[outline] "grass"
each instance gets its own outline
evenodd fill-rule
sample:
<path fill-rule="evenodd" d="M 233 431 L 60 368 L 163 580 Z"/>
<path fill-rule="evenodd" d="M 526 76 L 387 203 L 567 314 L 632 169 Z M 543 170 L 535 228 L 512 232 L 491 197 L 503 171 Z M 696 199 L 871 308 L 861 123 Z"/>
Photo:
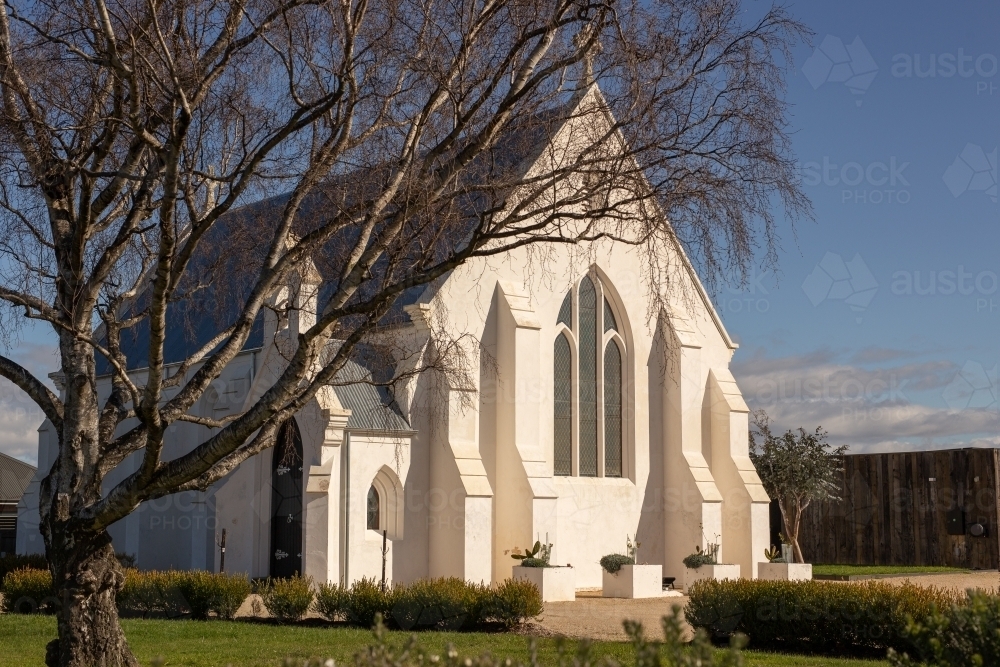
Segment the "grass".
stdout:
<path fill-rule="evenodd" d="M 246 622 L 124 619 L 122 623 L 131 646 L 142 664 L 148 666 L 155 657 L 164 656 L 167 666 L 221 667 L 230 663 L 243 667 L 278 667 L 284 658 L 332 657 L 342 664 L 371 639 L 370 631 L 343 627 L 283 626 Z M 45 644 L 56 635 L 54 617 L 0 614 L 0 667 L 33 667 L 43 663 Z M 486 652 L 522 661 L 527 661 L 527 638 L 513 634 L 422 632 L 419 637 L 424 646 L 433 651 L 442 651 L 449 642 L 463 655 L 477 655 Z M 884 662 L 746 651 L 746 667 L 881 667 Z M 612 657 L 626 665 L 634 664 L 632 647 L 624 642 L 594 642 L 594 655 Z M 538 645 L 540 660 L 544 665 L 555 665 L 556 641 L 551 639 L 540 639 Z M 402 643 L 409 633 L 392 632 L 390 641 Z"/>
<path fill-rule="evenodd" d="M 863 575 L 896 575 L 919 574 L 948 573 L 960 574 L 971 572 L 967 569 L 939 566 L 903 566 L 881 565 L 851 565 L 829 564 L 813 564 L 813 575 L 833 575 L 840 576 Z"/>

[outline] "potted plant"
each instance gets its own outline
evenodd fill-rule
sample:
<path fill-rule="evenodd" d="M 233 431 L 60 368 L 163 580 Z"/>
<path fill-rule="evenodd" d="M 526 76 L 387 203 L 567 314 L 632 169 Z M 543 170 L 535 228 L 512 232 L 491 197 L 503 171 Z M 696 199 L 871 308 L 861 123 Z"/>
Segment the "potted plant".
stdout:
<path fill-rule="evenodd" d="M 626 543 L 626 554 L 609 554 L 601 558 L 600 563 L 602 570 L 602 596 L 612 598 L 641 598 L 658 597 L 662 595 L 662 565 L 636 564 L 637 549 L 641 545 L 627 536 Z"/>
<path fill-rule="evenodd" d="M 522 552 L 520 548 L 516 547 L 508 552 L 514 560 L 520 563 L 513 568 L 512 576 L 516 580 L 524 580 L 532 582 L 540 592 L 543 602 L 575 601 L 575 581 L 572 565 L 556 566 L 549 563 L 553 544 L 536 541 L 532 547 Z"/>
<path fill-rule="evenodd" d="M 719 548 L 719 543 L 709 543 L 704 551 L 697 545 L 695 552 L 682 559 L 685 566 L 685 591 L 689 589 L 695 582 L 704 579 L 738 579 L 740 575 L 740 566 L 736 564 L 720 564 L 717 560 Z"/>
<path fill-rule="evenodd" d="M 806 581 L 812 579 L 812 565 L 810 564 L 788 562 L 786 555 L 790 555 L 784 548 L 779 552 L 778 547 L 772 546 L 763 553 L 769 562 L 758 562 L 758 578 L 766 580 Z"/>

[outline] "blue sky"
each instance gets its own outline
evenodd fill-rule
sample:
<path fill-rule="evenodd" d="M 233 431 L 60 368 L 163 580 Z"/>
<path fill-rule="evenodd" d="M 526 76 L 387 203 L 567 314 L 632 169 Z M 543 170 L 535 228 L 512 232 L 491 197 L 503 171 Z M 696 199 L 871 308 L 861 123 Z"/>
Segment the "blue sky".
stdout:
<path fill-rule="evenodd" d="M 815 32 L 813 46 L 799 48 L 787 97 L 793 105 L 793 146 L 801 166 L 803 187 L 815 206 L 815 221 L 784 228 L 778 273 L 758 271 L 747 290 L 722 290 L 715 299 L 729 329 L 742 345 L 734 360 L 734 372 L 751 406 L 766 408 L 781 426 L 826 427 L 833 441 L 861 450 L 999 444 L 1000 414 L 997 401 L 998 333 L 1000 329 L 1000 217 L 996 189 L 1000 110 L 1000 4 L 983 2 L 795 3 L 790 10 Z M 764 3 L 746 3 L 751 16 Z"/>
<path fill-rule="evenodd" d="M 805 191 L 815 204 L 815 221 L 783 226 L 778 271 L 755 271 L 746 289 L 720 289 L 715 302 L 730 332 L 741 344 L 732 369 L 750 405 L 766 409 L 781 427 L 826 427 L 834 444 L 847 444 L 857 451 L 1000 444 L 997 366 L 1000 359 L 1000 211 L 997 201 L 997 147 L 1000 142 L 1000 3 L 968 0 L 954 3 L 851 1 L 794 3 L 790 11 L 815 31 L 814 45 L 798 49 L 789 83 L 794 149 L 800 162 Z M 33 463 L 40 412 L 7 383 L 0 383 L 0 450 Z M 39 374 L 57 367 L 50 334 L 27 332 L 12 354 Z M 769 3 L 747 1 L 747 20 L 763 12 Z"/>

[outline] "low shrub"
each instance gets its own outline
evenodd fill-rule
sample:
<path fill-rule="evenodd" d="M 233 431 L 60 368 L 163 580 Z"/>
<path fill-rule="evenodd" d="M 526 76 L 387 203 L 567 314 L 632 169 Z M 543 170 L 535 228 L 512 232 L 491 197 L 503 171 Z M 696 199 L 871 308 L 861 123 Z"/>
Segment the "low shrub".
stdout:
<path fill-rule="evenodd" d="M 315 607 L 316 611 L 328 620 L 333 621 L 346 620 L 346 612 L 350 593 L 349 589 L 343 587 L 337 584 L 328 583 L 320 585 L 316 594 Z"/>
<path fill-rule="evenodd" d="M 971 665 L 1000 665 L 1000 597 L 971 590 L 965 603 L 940 609 L 936 608 L 922 621 L 912 621 L 904 631 L 913 643 L 912 652 L 900 654 L 890 648 L 888 659 L 892 667 L 947 667 Z M 911 655 L 922 661 L 916 663 Z"/>
<path fill-rule="evenodd" d="M 395 587 L 392 592 L 391 618 L 404 630 L 430 628 L 448 630 L 468 629 L 481 625 L 485 620 L 484 613 L 488 605 L 489 587 L 477 584 L 471 584 L 459 578 L 443 578 L 418 581 L 406 586 Z"/>
<path fill-rule="evenodd" d="M 704 565 L 712 565 L 717 564 L 718 548 L 718 544 L 710 544 L 706 550 L 702 551 L 701 547 L 697 546 L 695 552 L 685 557 L 682 561 L 687 568 L 693 569 L 697 569 Z"/>
<path fill-rule="evenodd" d="M 849 584 L 817 581 L 794 582 L 739 579 L 722 581 L 704 580 L 692 585 L 685 617 L 695 627 L 702 628 L 715 635 L 746 634 L 755 648 L 777 648 L 801 651 L 828 653 L 854 649 L 912 651 L 914 644 L 906 632 L 908 617 L 923 623 L 935 608 L 947 608 L 959 601 L 959 595 L 948 590 L 907 584 L 896 586 L 884 582 L 870 581 Z"/>
<path fill-rule="evenodd" d="M 542 612 L 542 602 L 540 590 L 528 581 L 508 579 L 488 590 L 487 600 L 485 606 L 484 617 L 509 628 L 517 626 L 538 615 Z"/>
<path fill-rule="evenodd" d="M 600 560 L 600 566 L 606 571 L 611 574 L 615 574 L 625 565 L 634 565 L 636 561 L 632 557 L 621 554 L 610 554 L 603 556 Z"/>
<path fill-rule="evenodd" d="M 146 618 L 152 616 L 176 617 L 189 612 L 195 618 L 206 619 L 212 611 L 221 618 L 232 619 L 252 589 L 249 578 L 241 574 L 212 573 L 204 571 L 141 571 L 128 568 L 125 572 L 125 583 L 116 600 L 119 613 L 126 616 L 137 615 Z"/>
<path fill-rule="evenodd" d="M 346 621 L 370 629 L 375 623 L 376 616 L 380 614 L 385 618 L 391 617 L 392 600 L 390 590 L 383 590 L 380 584 L 373 579 L 363 578 L 354 583 L 349 591 L 343 613 Z"/>
<path fill-rule="evenodd" d="M 181 578 L 188 573 L 177 571 L 141 571 L 134 569 L 125 569 L 125 583 L 116 596 L 116 604 L 120 614 L 127 616 L 138 615 L 144 617 L 156 616 L 177 617 L 191 610 L 186 598 L 181 592 L 179 583 Z"/>
<path fill-rule="evenodd" d="M 37 612 L 54 613 L 58 605 L 58 600 L 55 595 L 51 574 L 47 569 L 39 569 L 23 568 L 8 572 L 3 579 L 3 610 L 8 613 L 28 614 Z"/>
<path fill-rule="evenodd" d="M 213 605 L 213 609 L 220 618 L 231 620 L 252 591 L 252 587 L 249 578 L 244 574 L 223 574 L 215 574 L 216 580 L 215 597 Z"/>
<path fill-rule="evenodd" d="M 362 627 L 372 627 L 380 617 L 404 630 L 431 629 L 454 630 L 469 630 L 493 623 L 513 627 L 541 613 L 542 605 L 539 590 L 530 582 L 509 580 L 495 587 L 469 583 L 459 578 L 446 578 L 419 580 L 410 584 L 399 584 L 385 591 L 375 579 L 363 578 L 347 589 L 333 584 L 320 585 L 314 608 L 330 621 L 343 620 Z"/>
<path fill-rule="evenodd" d="M 300 620 L 311 608 L 315 597 L 312 578 L 296 576 L 291 578 L 267 580 L 260 591 L 262 601 L 269 614 L 282 622 L 290 622 Z"/>
<path fill-rule="evenodd" d="M 40 554 L 24 555 L 8 554 L 0 559 L 0 591 L 2 591 L 3 582 L 7 574 L 15 570 L 25 569 L 48 570 L 48 564 L 44 555 Z"/>
<path fill-rule="evenodd" d="M 174 584 L 190 610 L 193 617 L 197 619 L 207 619 L 210 612 L 214 612 L 221 618 L 232 619 L 243 602 L 251 591 L 249 579 L 244 575 L 221 573 L 217 574 L 204 571 L 187 571 L 175 573 Z"/>

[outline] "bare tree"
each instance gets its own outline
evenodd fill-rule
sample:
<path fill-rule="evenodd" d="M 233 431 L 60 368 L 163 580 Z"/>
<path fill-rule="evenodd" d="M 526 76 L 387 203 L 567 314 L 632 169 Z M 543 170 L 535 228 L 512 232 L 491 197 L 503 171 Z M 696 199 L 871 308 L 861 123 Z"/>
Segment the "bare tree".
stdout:
<path fill-rule="evenodd" d="M 469 261 L 529 245 L 578 244 L 609 238 L 644 248 L 654 298 L 670 289 L 664 261 L 682 244 L 709 280 L 744 276 L 758 250 L 773 255 L 775 195 L 792 219 L 810 212 L 796 181 L 785 129 L 784 77 L 792 47 L 807 31 L 778 6 L 748 25 L 737 0 L 516 0 L 421 2 L 389 0 L 10 0 L 0 7 L 0 210 L 0 295 L 6 332 L 26 318 L 45 321 L 57 334 L 64 388 L 60 397 L 10 357 L 0 357 L 0 373 L 28 394 L 54 426 L 60 450 L 40 490 L 41 531 L 59 597 L 58 636 L 47 648 L 49 665 L 136 665 L 117 620 L 114 597 L 123 582 L 106 529 L 152 498 L 207 487 L 273 443 L 279 425 L 310 401 L 360 348 L 376 341 L 402 295 Z M 247 342 L 275 290 L 312 272 L 311 261 L 324 282 L 315 319 L 288 350 L 286 367 L 258 401 L 223 422 L 196 417 L 192 408 Z M 183 303 L 203 305 L 184 310 L 213 318 L 216 334 L 197 350 L 185 350 L 171 315 Z M 163 459 L 164 431 L 179 420 L 214 427 L 206 442 L 171 460 Z M 584 129 L 544 172 L 524 171 L 555 131 L 569 121 Z M 101 489 L 106 475 L 134 452 L 140 456 L 139 468 L 111 489 Z M 109 399 L 97 395 L 102 373 L 114 384 Z"/>
<path fill-rule="evenodd" d="M 826 441 L 827 433 L 818 426 L 813 433 L 800 428 L 795 432 L 788 430 L 783 435 L 774 435 L 771 430 L 770 419 L 764 410 L 757 410 L 752 413 L 753 428 L 749 435 L 749 449 L 751 459 L 769 496 L 778 501 L 784 527 L 784 533 L 792 547 L 794 562 L 805 563 L 798 540 L 804 511 L 813 501 L 840 500 L 838 495 L 843 467 L 843 456 L 848 446 L 831 447 Z"/>

